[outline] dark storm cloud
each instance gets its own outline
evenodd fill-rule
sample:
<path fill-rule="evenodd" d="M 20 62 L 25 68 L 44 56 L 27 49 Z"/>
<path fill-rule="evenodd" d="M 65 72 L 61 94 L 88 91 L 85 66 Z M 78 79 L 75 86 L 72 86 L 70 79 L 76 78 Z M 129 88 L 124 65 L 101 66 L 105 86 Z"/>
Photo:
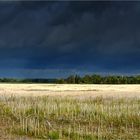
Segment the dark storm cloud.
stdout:
<path fill-rule="evenodd" d="M 104 2 L 91 1 L 71 2 L 67 1 L 55 2 L 47 1 L 38 2 L 40 1 L 20 2 L 0 2 L 0 67 L 3 68 L 38 69 L 47 69 L 51 68 L 56 69 L 74 69 L 87 71 L 106 72 L 111 72 L 113 71 L 127 73 L 134 71 L 139 72 L 140 66 L 138 61 L 140 58 L 140 18 L 140 2 L 123 2 L 119 1 L 114 2 L 112 1 Z"/>

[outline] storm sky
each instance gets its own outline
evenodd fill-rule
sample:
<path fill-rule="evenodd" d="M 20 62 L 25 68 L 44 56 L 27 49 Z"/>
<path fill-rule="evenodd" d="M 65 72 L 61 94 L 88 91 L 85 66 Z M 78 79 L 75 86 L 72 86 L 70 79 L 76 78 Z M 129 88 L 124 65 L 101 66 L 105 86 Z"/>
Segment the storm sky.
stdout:
<path fill-rule="evenodd" d="M 97 1 L 99 2 L 93 1 L 53 1 L 55 2 L 47 1 L 41 1 L 43 2 L 35 1 L 26 2 L 16 1 L 1 1 L 0 4 L 0 77 L 11 77 L 34 78 L 46 78 L 65 77 L 71 74 L 76 74 L 80 75 L 96 73 L 99 74 L 119 74 L 123 75 L 140 74 L 140 2 L 136 1 L 134 2 L 130 1 L 126 2 L 118 1 Z"/>

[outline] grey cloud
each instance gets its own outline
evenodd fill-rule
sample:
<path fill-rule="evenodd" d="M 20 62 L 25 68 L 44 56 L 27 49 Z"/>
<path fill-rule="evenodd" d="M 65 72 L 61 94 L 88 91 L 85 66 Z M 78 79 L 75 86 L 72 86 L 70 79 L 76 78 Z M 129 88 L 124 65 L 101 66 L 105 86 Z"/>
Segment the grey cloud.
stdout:
<path fill-rule="evenodd" d="M 27 69 L 30 68 L 39 68 L 37 69 L 52 67 L 57 66 L 54 68 L 77 68 L 82 66 L 85 68 L 90 69 L 92 64 L 92 69 L 94 68 L 112 70 L 118 66 L 123 69 L 124 64 L 131 68 L 132 65 L 138 69 L 139 65 L 137 61 L 135 61 L 139 59 L 140 47 L 140 22 L 139 18 L 140 14 L 140 3 L 136 2 L 114 2 L 86 2 L 84 1 L 79 3 L 75 2 L 17 2 L 6 4 L 5 9 L 0 9 L 0 52 L 1 64 L 7 63 L 5 64 L 5 68 L 9 61 L 12 63 L 8 67 L 18 67 Z M 0 3 L 1 7 L 3 5 Z"/>

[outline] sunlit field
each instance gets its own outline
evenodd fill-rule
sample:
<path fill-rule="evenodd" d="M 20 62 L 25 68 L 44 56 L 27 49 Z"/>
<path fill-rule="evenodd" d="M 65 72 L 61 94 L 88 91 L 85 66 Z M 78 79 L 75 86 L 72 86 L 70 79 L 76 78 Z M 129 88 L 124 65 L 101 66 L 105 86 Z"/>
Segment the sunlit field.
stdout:
<path fill-rule="evenodd" d="M 140 138 L 140 85 L 75 85 L 33 84 L 0 84 L 0 139 L 25 139 L 53 139 L 76 140 L 139 140 Z"/>
<path fill-rule="evenodd" d="M 137 84 L 131 85 L 132 84 L 126 85 L 107 85 L 95 84 L 97 85 L 91 84 L 0 84 L 0 95 L 13 96 L 44 96 L 42 95 L 52 96 L 73 97 L 83 98 L 90 97 L 97 97 L 101 96 L 107 98 L 107 97 L 112 98 L 113 97 L 117 98 L 124 97 L 135 97 L 140 98 L 140 85 L 135 85 Z"/>

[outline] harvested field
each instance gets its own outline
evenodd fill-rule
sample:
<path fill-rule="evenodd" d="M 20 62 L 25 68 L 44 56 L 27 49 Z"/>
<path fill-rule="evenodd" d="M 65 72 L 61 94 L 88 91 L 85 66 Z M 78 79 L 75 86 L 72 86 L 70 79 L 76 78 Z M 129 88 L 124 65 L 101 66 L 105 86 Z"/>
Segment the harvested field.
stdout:
<path fill-rule="evenodd" d="M 0 84 L 0 95 L 4 95 L 9 96 L 13 95 L 16 96 L 44 96 L 42 95 L 51 96 L 62 96 L 83 97 L 95 97 L 99 96 L 106 97 L 128 97 L 140 97 L 140 85 L 95 85 L 83 84 L 79 85 L 73 84 Z"/>
<path fill-rule="evenodd" d="M 29 140 L 36 139 L 46 139 L 53 140 L 51 139 L 76 140 L 139 140 L 140 136 L 140 85 L 68 85 L 46 84 L 0 84 L 0 140 L 7 139 L 14 139 L 12 140 L 23 139 Z"/>

